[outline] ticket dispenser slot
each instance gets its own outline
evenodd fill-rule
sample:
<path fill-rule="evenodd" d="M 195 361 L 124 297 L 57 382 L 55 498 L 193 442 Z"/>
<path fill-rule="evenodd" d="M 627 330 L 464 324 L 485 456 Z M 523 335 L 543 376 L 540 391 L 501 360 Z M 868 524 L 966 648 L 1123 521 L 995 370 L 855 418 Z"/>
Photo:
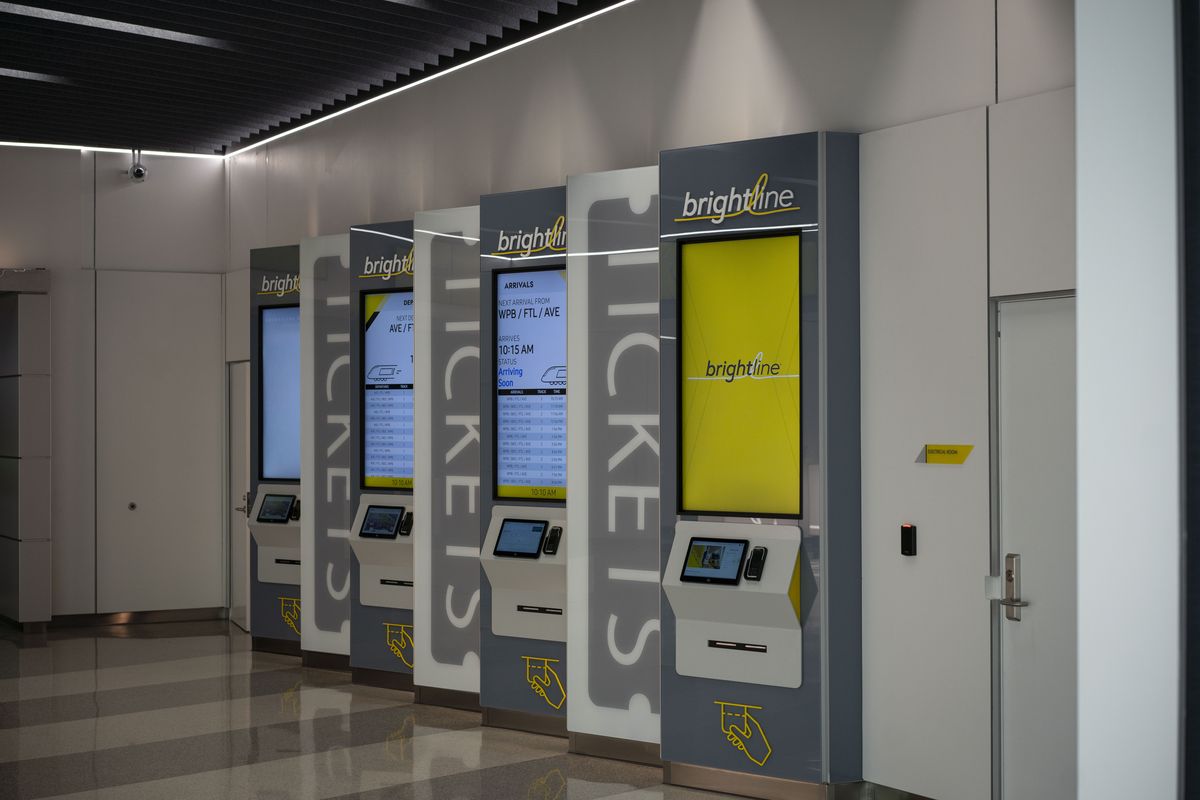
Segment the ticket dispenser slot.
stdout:
<path fill-rule="evenodd" d="M 271 484 L 259 484 L 256 497 L 249 516 L 248 525 L 258 547 L 258 559 L 257 578 L 260 583 L 297 585 L 301 582 L 300 567 L 300 504 L 297 485 Z"/>
<path fill-rule="evenodd" d="M 794 525 L 760 525 L 737 523 L 678 521 L 663 581 L 664 591 L 676 616 L 676 672 L 684 676 L 796 688 L 802 681 L 802 639 L 799 582 L 800 528 Z"/>
<path fill-rule="evenodd" d="M 398 609 L 411 609 L 413 605 L 414 562 L 411 535 L 415 511 L 412 496 L 391 494 L 362 494 L 351 530 L 350 544 L 359 562 L 359 600 L 362 605 Z"/>
<path fill-rule="evenodd" d="M 481 553 L 481 562 L 492 589 L 492 630 L 496 635 L 566 642 L 566 567 L 567 545 L 565 511 L 560 508 L 541 508 L 498 505 L 494 507 Z"/>

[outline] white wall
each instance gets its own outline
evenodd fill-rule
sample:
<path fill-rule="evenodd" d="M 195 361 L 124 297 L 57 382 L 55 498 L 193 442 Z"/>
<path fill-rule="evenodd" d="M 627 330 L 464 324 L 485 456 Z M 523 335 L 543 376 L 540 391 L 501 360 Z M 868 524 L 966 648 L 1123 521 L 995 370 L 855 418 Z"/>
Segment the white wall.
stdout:
<path fill-rule="evenodd" d="M 1078 556 L 1079 797 L 1096 800 L 1136 797 L 1178 797 L 1180 690 L 1181 457 L 1179 164 L 1177 135 L 1176 3 L 1171 0 L 1097 0 L 1081 5 L 1078 23 L 1077 155 L 1078 249 Z"/>
<path fill-rule="evenodd" d="M 107 423 L 95 414 L 95 274 L 92 268 L 156 271 L 224 271 L 227 244 L 224 206 L 225 180 L 223 163 L 217 160 L 144 157 L 152 173 L 146 183 L 133 185 L 123 173 L 129 158 L 122 154 L 2 147 L 0 151 L 0 267 L 37 266 L 51 270 L 52 313 L 53 427 L 53 614 L 94 613 L 96 605 L 95 441 L 98 427 Z M 224 437 L 219 428 L 211 436 Z"/>
<path fill-rule="evenodd" d="M 991 796 L 990 605 L 983 592 L 983 578 L 990 570 L 989 385 L 987 319 L 987 112 L 982 108 L 864 135 L 861 144 L 861 300 L 863 553 L 864 777 L 878 783 L 945 800 L 985 800 Z M 972 444 L 974 450 L 962 466 L 915 463 L 926 443 Z M 918 556 L 909 558 L 898 552 L 901 523 L 918 525 Z"/>

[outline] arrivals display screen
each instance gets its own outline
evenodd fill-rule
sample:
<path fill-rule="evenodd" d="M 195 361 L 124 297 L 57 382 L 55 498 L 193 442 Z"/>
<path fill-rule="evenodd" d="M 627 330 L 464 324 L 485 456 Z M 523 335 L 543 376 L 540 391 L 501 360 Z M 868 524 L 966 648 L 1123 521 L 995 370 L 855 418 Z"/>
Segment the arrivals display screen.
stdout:
<path fill-rule="evenodd" d="M 362 294 L 363 345 L 362 378 L 363 396 L 362 453 L 363 485 L 368 488 L 411 489 L 413 485 L 413 384 L 414 379 L 413 350 L 413 291 L 389 291 Z"/>
<path fill-rule="evenodd" d="M 495 277 L 496 318 L 495 334 L 496 378 L 496 497 L 544 500 L 566 500 L 566 402 L 567 380 L 566 351 L 566 271 L 560 267 L 549 269 L 497 273 Z"/>
<path fill-rule="evenodd" d="M 748 544 L 748 540 L 691 538 L 680 578 L 681 581 L 734 585 L 739 583 Z"/>
<path fill-rule="evenodd" d="M 541 550 L 548 523 L 544 521 L 513 519 L 503 519 L 493 554 L 500 556 L 538 558 Z"/>
<path fill-rule="evenodd" d="M 405 511 L 404 507 L 376 506 L 372 505 L 367 508 L 359 533 L 360 537 L 394 539 L 398 536 Z"/>
<path fill-rule="evenodd" d="M 300 349 L 300 306 L 273 306 L 260 308 L 260 398 L 259 419 L 260 443 L 260 477 L 265 480 L 300 480 Z"/>
<path fill-rule="evenodd" d="M 285 524 L 289 521 L 291 510 L 295 501 L 295 495 L 287 495 L 267 494 L 262 501 L 256 521 L 260 523 Z"/>
<path fill-rule="evenodd" d="M 801 513 L 801 299 L 799 235 L 683 243 L 679 249 L 679 371 L 680 511 L 684 513 L 798 517 Z"/>

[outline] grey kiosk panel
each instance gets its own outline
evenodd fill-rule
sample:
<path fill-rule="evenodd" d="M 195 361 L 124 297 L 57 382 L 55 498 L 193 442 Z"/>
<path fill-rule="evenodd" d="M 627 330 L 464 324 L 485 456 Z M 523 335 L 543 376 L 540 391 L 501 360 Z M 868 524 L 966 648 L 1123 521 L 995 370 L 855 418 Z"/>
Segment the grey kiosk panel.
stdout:
<path fill-rule="evenodd" d="M 663 152 L 660 169 L 661 406 L 664 416 L 661 447 L 662 665 L 662 754 L 668 780 L 713 788 L 723 785 L 722 773 L 737 772 L 739 791 L 752 796 L 779 796 L 781 780 L 797 783 L 792 792 L 805 791 L 800 784 L 836 784 L 861 780 L 861 561 L 858 394 L 858 143 L 852 134 L 812 133 Z M 680 351 L 679 264 L 684 243 L 784 235 L 799 236 L 800 517 L 682 513 L 680 474 Z M 732 584 L 728 571 L 704 568 L 703 553 L 687 563 L 688 548 L 695 538 L 745 541 L 747 561 L 755 548 L 766 548 L 759 580 L 748 580 L 742 563 Z"/>
<path fill-rule="evenodd" d="M 367 487 L 364 434 L 368 401 L 365 383 L 396 364 L 366 364 L 364 295 L 413 290 L 413 221 L 354 226 L 350 233 L 350 261 L 353 287 L 351 303 L 351 502 L 356 511 L 349 533 L 355 564 L 351 578 L 350 662 L 355 681 L 410 689 L 412 682 L 415 636 L 413 617 L 414 582 L 413 521 L 418 513 L 412 488 Z M 395 522 L 395 536 L 371 531 Z M 394 422 L 411 430 L 412 418 Z"/>
<path fill-rule="evenodd" d="M 485 722 L 566 735 L 567 686 L 565 631 L 566 604 L 565 556 L 569 534 L 566 527 L 565 503 L 561 500 L 531 501 L 498 497 L 497 448 L 498 379 L 496 274 L 511 270 L 566 269 L 566 187 L 552 188 L 483 196 L 480 207 L 480 371 L 482 407 L 480 496 L 481 586 L 480 623 L 481 682 L 479 695 Z M 543 553 L 536 559 L 496 557 L 495 545 L 504 518 L 545 521 L 560 529 L 557 555 Z M 547 381 L 565 381 L 566 364 L 561 365 L 562 374 L 542 375 Z M 517 611 L 514 604 L 542 610 Z M 528 589 L 516 588 L 520 580 Z"/>
<path fill-rule="evenodd" d="M 264 308 L 300 305 L 299 245 L 251 250 L 251 410 L 251 457 L 249 526 L 251 531 L 251 572 L 250 627 L 256 649 L 277 650 L 299 654 L 302 607 L 300 585 L 300 536 L 298 519 L 286 524 L 259 524 L 257 520 L 267 494 L 300 496 L 300 481 L 263 478 L 263 446 L 264 421 L 262 417 L 263 378 L 261 313 Z M 301 433 L 297 426 L 297 441 Z"/>

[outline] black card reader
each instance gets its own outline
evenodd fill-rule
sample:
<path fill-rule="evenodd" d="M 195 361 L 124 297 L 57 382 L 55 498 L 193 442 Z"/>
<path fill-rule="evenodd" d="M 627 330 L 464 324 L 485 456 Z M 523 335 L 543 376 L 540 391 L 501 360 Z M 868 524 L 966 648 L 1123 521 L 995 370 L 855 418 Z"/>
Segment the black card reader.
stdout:
<path fill-rule="evenodd" d="M 765 561 L 767 554 L 767 548 L 762 546 L 757 546 L 752 549 L 744 571 L 744 576 L 747 581 L 760 581 L 762 577 Z"/>
<path fill-rule="evenodd" d="M 413 513 L 410 511 L 405 514 L 398 533 L 403 536 L 407 536 L 411 534 L 414 522 L 413 517 Z"/>
<path fill-rule="evenodd" d="M 557 553 L 562 534 L 562 528 L 559 526 L 550 527 L 543 549 L 543 553 L 547 555 L 554 555 Z"/>

